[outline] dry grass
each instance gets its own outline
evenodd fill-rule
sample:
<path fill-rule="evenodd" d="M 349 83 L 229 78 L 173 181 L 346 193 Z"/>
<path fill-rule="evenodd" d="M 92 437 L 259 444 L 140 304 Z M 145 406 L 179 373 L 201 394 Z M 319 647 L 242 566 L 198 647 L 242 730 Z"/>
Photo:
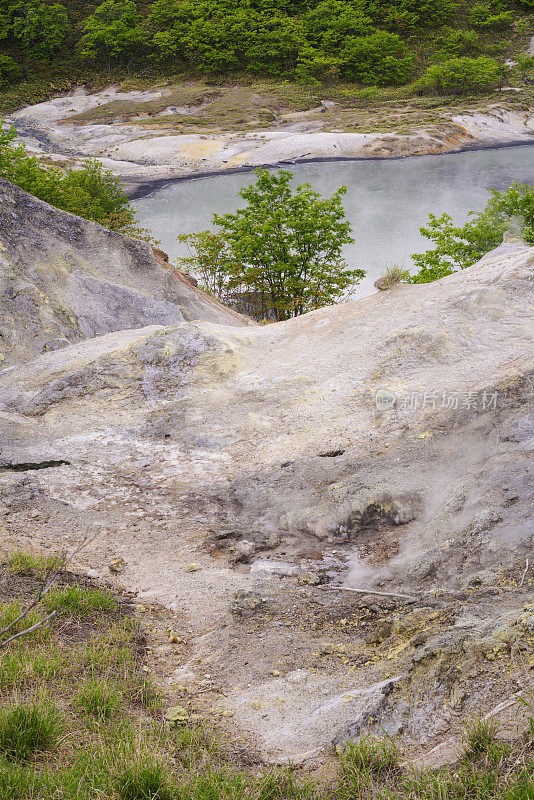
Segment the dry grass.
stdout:
<path fill-rule="evenodd" d="M 303 120 L 316 126 L 317 130 L 329 130 L 407 133 L 418 128 L 432 128 L 449 121 L 452 115 L 484 108 L 494 104 L 518 110 L 530 108 L 534 99 L 534 90 L 526 87 L 519 93 L 496 92 L 482 97 L 416 97 L 411 86 L 363 90 L 352 84 L 340 83 L 330 86 L 310 87 L 276 81 L 255 81 L 236 78 L 236 83 L 215 85 L 202 81 L 166 82 L 166 86 L 155 86 L 131 79 L 120 87 L 123 91 L 157 89 L 164 95 L 147 101 L 115 100 L 68 118 L 69 123 L 134 123 L 145 128 L 186 133 L 211 133 L 276 129 L 280 126 Z M 321 100 L 333 100 L 337 105 L 327 109 L 321 106 Z M 188 114 L 173 112 L 173 107 L 189 106 Z"/>

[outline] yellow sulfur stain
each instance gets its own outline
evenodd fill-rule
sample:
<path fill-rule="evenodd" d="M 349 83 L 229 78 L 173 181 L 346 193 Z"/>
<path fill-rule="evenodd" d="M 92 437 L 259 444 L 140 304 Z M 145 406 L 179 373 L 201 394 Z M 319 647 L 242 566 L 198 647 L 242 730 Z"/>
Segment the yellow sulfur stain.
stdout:
<path fill-rule="evenodd" d="M 196 142 L 189 142 L 182 144 L 178 151 L 192 158 L 201 158 L 212 154 L 221 149 L 222 144 L 220 140 L 204 140 Z"/>

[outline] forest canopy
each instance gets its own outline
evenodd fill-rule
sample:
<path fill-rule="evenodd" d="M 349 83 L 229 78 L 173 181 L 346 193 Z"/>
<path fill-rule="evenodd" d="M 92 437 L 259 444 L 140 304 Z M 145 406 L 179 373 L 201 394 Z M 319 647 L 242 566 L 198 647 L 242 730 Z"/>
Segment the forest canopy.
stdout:
<path fill-rule="evenodd" d="M 464 70 L 487 70 L 491 86 L 495 83 L 495 69 L 512 40 L 528 28 L 528 15 L 534 7 L 534 0 L 491 0 L 474 4 L 458 0 L 287 0 L 155 0 L 151 5 L 131 0 L 105 0 L 101 4 L 67 0 L 62 3 L 49 0 L 0 0 L 0 86 L 32 73 L 36 65 L 62 63 L 109 69 L 114 67 L 186 70 L 212 75 L 240 72 L 309 82 L 340 79 L 368 86 L 394 86 L 408 83 L 433 68 L 428 81 L 420 86 L 439 90 L 443 69 L 432 65 L 432 61 L 478 59 L 478 66 L 463 62 Z"/>

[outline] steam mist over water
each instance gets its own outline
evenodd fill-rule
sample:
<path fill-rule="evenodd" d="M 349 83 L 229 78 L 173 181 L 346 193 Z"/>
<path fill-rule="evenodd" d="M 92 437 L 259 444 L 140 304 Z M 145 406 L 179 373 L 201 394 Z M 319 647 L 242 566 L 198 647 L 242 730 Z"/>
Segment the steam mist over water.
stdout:
<path fill-rule="evenodd" d="M 506 189 L 514 182 L 534 184 L 534 147 L 524 146 L 510 148 L 469 152 L 438 156 L 425 156 L 400 160 L 309 163 L 284 167 L 294 173 L 296 183 L 308 182 L 320 193 L 329 196 L 343 183 L 349 189 L 343 200 L 347 217 L 351 223 L 355 242 L 343 250 L 350 268 L 364 268 L 368 274 L 354 292 L 354 296 L 367 296 L 375 291 L 373 283 L 386 267 L 395 264 L 412 268 L 411 254 L 429 249 L 433 244 L 422 237 L 417 228 L 427 222 L 428 214 L 448 212 L 456 223 L 464 224 L 470 210 L 481 210 L 489 197 L 491 188 Z M 134 203 L 141 225 L 150 229 L 172 259 L 188 254 L 187 247 L 178 243 L 175 238 L 181 233 L 197 232 L 211 227 L 212 214 L 232 211 L 244 203 L 238 195 L 240 188 L 255 181 L 252 173 L 219 176 L 171 184 Z"/>

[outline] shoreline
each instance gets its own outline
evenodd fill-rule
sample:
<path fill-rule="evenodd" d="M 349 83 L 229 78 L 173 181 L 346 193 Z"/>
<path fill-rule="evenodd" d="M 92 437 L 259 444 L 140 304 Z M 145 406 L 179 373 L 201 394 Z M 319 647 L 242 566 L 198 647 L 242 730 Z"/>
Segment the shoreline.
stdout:
<path fill-rule="evenodd" d="M 145 198 L 168 185 L 181 182 L 192 181 L 227 175 L 253 172 L 258 169 L 279 169 L 305 164 L 373 161 L 395 161 L 428 157 L 438 157 L 446 155 L 458 155 L 469 152 L 495 150 L 534 146 L 534 134 L 531 141 L 521 139 L 502 142 L 471 144 L 446 151 L 438 152 L 419 153 L 410 155 L 375 156 L 323 157 L 284 159 L 263 164 L 234 167 L 190 173 L 184 175 L 155 178 L 139 176 L 121 176 L 120 180 L 126 194 L 131 201 L 139 200 Z"/>

